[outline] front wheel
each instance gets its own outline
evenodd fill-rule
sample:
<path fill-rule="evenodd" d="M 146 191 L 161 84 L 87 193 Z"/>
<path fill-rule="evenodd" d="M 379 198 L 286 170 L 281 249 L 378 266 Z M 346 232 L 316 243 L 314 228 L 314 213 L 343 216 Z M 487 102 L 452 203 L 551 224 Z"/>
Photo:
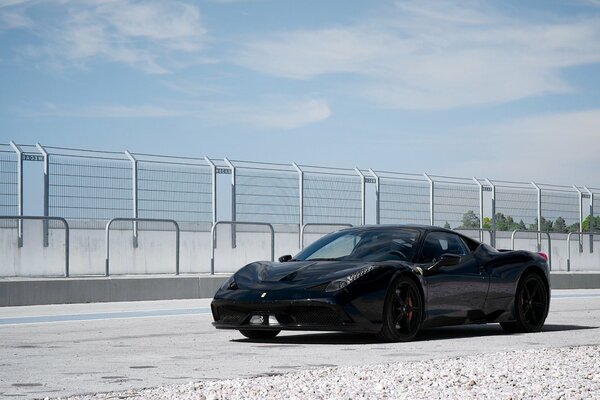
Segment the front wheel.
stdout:
<path fill-rule="evenodd" d="M 271 339 L 277 336 L 280 332 L 280 330 L 239 330 L 240 333 L 244 336 L 250 339 Z"/>
<path fill-rule="evenodd" d="M 501 327 L 508 332 L 536 332 L 541 331 L 548 313 L 549 305 L 548 291 L 544 282 L 541 277 L 534 273 L 530 273 L 525 276 L 518 285 L 515 297 L 515 315 L 516 321 L 500 323 Z"/>
<path fill-rule="evenodd" d="M 423 303 L 418 286 L 413 280 L 404 276 L 402 276 L 393 281 L 389 289 L 384 303 L 383 318 L 383 326 L 379 336 L 382 339 L 388 341 L 410 341 L 415 337 L 419 330 L 421 325 L 423 309 Z"/>

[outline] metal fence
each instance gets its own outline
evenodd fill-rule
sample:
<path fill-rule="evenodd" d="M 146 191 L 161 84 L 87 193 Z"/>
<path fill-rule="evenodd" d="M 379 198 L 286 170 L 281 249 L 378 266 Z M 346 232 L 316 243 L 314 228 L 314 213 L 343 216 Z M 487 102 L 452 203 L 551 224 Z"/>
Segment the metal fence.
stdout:
<path fill-rule="evenodd" d="M 105 152 L 64 148 L 38 146 L 41 154 L 44 158 L 46 183 L 44 190 L 44 196 L 46 207 L 45 214 L 65 218 L 69 220 L 99 220 L 103 221 L 118 217 L 131 217 L 133 194 L 133 177 L 131 171 L 131 165 L 125 153 Z"/>
<path fill-rule="evenodd" d="M 392 224 L 399 223 L 426 224 L 430 223 L 430 185 L 427 180 L 423 175 L 378 171 L 372 171 L 372 175 L 375 176 L 377 188 L 376 215 L 376 223 Z"/>
<path fill-rule="evenodd" d="M 483 206 L 480 202 L 482 194 L 483 186 L 479 184 L 479 181 L 473 179 L 457 178 L 430 175 L 429 177 L 433 190 L 433 224 L 447 227 L 456 228 L 465 225 L 464 219 L 466 214 L 470 211 L 480 220 L 484 212 Z M 466 225 L 476 225 L 475 218 Z"/>
<path fill-rule="evenodd" d="M 232 161 L 225 159 L 226 163 L 230 165 L 232 198 L 232 217 L 233 221 L 249 222 L 258 221 L 275 224 L 299 224 L 299 178 L 298 173 L 292 165 L 268 163 L 260 163 L 236 160 Z"/>
<path fill-rule="evenodd" d="M 0 215 L 18 215 L 19 211 L 19 182 L 18 178 L 19 174 L 18 170 L 19 166 L 17 155 L 14 149 L 9 146 L 4 144 L 0 144 Z"/>
<path fill-rule="evenodd" d="M 238 160 L 183 157 L 123 152 L 99 151 L 13 143 L 0 145 L 0 214 L 23 216 L 23 162 L 42 162 L 44 174 L 44 216 L 64 217 L 75 228 L 77 221 L 97 221 L 99 230 L 112 218 L 138 218 L 171 219 L 184 224 L 181 228 L 208 231 L 218 219 L 245 222 L 271 223 L 276 228 L 292 224 L 298 232 L 303 224 L 322 224 L 407 223 L 430 224 L 452 228 L 484 229 L 494 232 L 520 230 L 562 232 L 594 231 L 600 228 L 594 221 L 600 213 L 600 203 L 594 201 L 600 190 L 585 186 L 572 186 L 404 173 L 368 169 L 323 167 L 297 164 L 280 164 Z M 226 207 L 218 213 L 217 205 Z"/>
<path fill-rule="evenodd" d="M 303 188 L 303 209 L 301 223 L 346 223 L 357 225 L 364 223 L 364 178 L 358 170 L 339 169 L 300 165 L 299 167 L 302 172 Z"/>
<path fill-rule="evenodd" d="M 132 206 L 137 208 L 139 218 L 173 219 L 180 222 L 195 223 L 206 223 L 212 221 L 212 168 L 207 159 L 161 156 L 128 153 L 131 163 L 130 172 L 135 178 L 133 191 L 136 203 Z"/>

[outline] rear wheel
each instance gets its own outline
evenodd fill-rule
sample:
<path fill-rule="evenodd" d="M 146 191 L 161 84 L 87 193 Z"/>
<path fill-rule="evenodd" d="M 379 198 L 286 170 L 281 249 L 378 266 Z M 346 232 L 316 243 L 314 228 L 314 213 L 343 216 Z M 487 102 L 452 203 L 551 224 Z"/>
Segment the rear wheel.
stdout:
<path fill-rule="evenodd" d="M 388 341 L 410 341 L 415 337 L 419 330 L 421 324 L 423 308 L 423 304 L 418 286 L 413 280 L 407 277 L 402 276 L 393 281 L 389 289 L 384 303 L 383 320 L 383 326 L 379 336 L 382 339 Z"/>
<path fill-rule="evenodd" d="M 529 273 L 519 283 L 515 297 L 515 315 L 516 321 L 499 323 L 503 329 L 509 332 L 536 332 L 541 331 L 548 313 L 549 305 L 548 293 L 543 279 L 538 275 L 534 273 Z"/>
<path fill-rule="evenodd" d="M 251 339 L 271 339 L 277 336 L 280 332 L 280 330 L 239 330 L 240 333 L 244 336 Z"/>

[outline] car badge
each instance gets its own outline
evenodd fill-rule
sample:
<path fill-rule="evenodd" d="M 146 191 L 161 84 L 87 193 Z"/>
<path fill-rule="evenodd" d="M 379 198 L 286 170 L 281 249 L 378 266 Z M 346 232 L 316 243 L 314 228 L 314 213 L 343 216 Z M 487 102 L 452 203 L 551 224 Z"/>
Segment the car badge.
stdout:
<path fill-rule="evenodd" d="M 261 298 L 263 298 L 268 294 L 265 292 L 263 292 L 261 296 Z"/>

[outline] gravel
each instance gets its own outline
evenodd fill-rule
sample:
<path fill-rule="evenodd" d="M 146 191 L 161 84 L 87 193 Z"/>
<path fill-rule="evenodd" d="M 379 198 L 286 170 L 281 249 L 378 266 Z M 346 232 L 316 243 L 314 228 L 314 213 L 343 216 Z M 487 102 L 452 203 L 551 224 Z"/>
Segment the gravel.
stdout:
<path fill-rule="evenodd" d="M 300 372 L 253 378 L 197 382 L 139 390 L 70 397 L 71 400 L 130 399 L 234 400 L 239 399 L 289 399 L 413 399 L 417 398 L 440 399 L 600 399 L 600 345 L 589 346 L 556 348 L 484 354 L 473 356 L 411 362 L 382 364 L 357 367 L 334 367 L 313 369 Z"/>

